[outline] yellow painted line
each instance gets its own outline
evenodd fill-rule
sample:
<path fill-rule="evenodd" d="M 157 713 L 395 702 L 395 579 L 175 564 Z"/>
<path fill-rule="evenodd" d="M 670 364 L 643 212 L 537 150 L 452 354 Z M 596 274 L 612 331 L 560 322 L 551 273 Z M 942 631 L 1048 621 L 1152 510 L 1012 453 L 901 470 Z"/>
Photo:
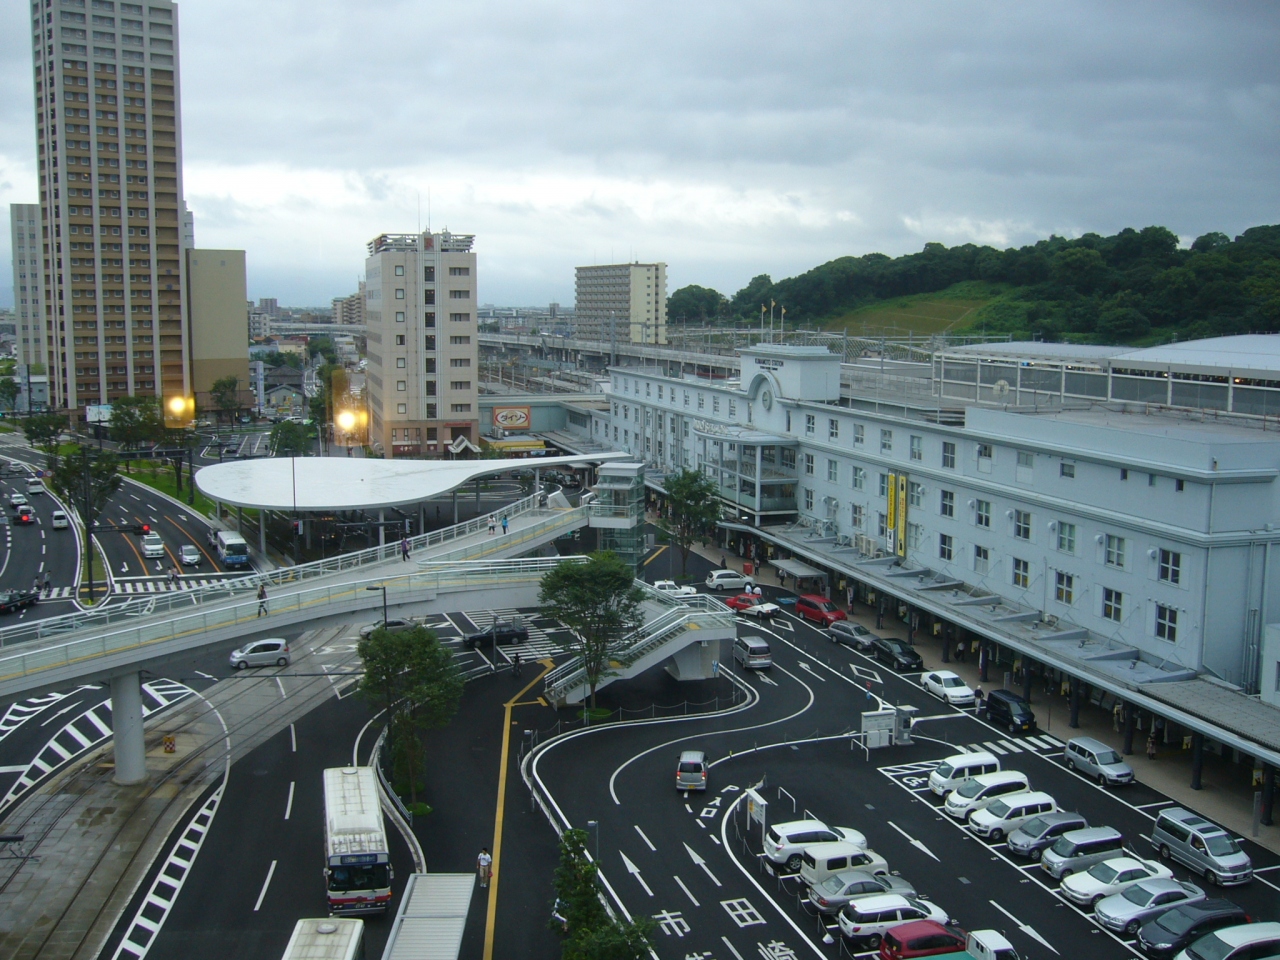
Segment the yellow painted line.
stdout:
<path fill-rule="evenodd" d="M 660 545 L 651 556 L 644 560 L 642 566 L 647 566 L 667 549 L 668 549 L 668 545 Z"/>
<path fill-rule="evenodd" d="M 543 670 L 512 698 L 504 704 L 504 726 L 501 753 L 494 837 L 491 853 L 492 859 L 489 898 L 487 908 L 483 960 L 493 960 L 498 886 L 501 876 L 499 867 L 502 841 L 509 753 L 512 709 L 518 704 L 519 699 L 538 683 L 551 669 L 555 663 L 550 659 L 544 659 L 539 662 Z"/>

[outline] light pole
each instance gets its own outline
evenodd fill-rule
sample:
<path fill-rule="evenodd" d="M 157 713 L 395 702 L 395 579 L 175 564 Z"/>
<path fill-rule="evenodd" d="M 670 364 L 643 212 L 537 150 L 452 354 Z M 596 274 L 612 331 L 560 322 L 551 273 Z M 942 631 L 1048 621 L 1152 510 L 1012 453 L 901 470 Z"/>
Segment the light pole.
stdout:
<path fill-rule="evenodd" d="M 599 822 L 595 820 L 590 820 L 586 822 L 586 826 L 594 831 L 594 859 L 598 866 L 599 858 Z"/>
<path fill-rule="evenodd" d="M 387 589 L 384 584 L 383 586 L 369 586 L 365 588 L 368 591 L 377 591 L 381 590 L 383 599 L 383 618 L 382 625 L 385 629 L 388 620 L 387 601 Z"/>

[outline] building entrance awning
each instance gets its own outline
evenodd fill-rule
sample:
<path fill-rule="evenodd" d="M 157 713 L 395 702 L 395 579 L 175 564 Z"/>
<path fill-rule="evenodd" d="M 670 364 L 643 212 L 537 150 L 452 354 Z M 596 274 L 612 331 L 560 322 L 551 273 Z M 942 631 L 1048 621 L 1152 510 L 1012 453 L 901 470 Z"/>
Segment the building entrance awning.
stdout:
<path fill-rule="evenodd" d="M 799 579 L 816 578 L 826 579 L 825 572 L 795 559 L 788 560 L 774 560 L 769 562 L 779 571 L 789 576 Z"/>

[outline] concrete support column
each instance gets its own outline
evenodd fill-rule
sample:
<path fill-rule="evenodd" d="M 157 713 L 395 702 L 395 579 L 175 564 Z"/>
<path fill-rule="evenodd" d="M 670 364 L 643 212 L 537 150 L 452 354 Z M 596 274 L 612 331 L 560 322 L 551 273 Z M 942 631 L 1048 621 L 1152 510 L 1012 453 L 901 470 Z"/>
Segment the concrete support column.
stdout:
<path fill-rule="evenodd" d="M 383 525 L 385 518 L 384 513 L 384 509 L 380 507 L 378 515 L 379 520 L 378 543 L 380 547 L 385 545 L 385 528 Z"/>
<path fill-rule="evenodd" d="M 426 532 L 426 504 L 424 502 L 419 504 L 418 512 L 419 516 L 418 534 L 422 534 Z"/>
<path fill-rule="evenodd" d="M 143 782 L 147 777 L 142 707 L 140 674 L 136 672 L 111 678 L 110 683 L 115 764 L 114 782 L 125 785 Z"/>
<path fill-rule="evenodd" d="M 455 525 L 459 522 L 458 517 L 458 502 L 457 489 L 455 488 L 452 492 L 453 514 L 453 524 Z"/>
<path fill-rule="evenodd" d="M 1202 789 L 1203 754 L 1204 742 L 1203 733 L 1193 733 L 1191 745 L 1192 753 L 1192 773 L 1190 785 L 1191 789 L 1196 790 Z"/>
<path fill-rule="evenodd" d="M 1032 679 L 1031 666 L 1031 662 L 1024 655 L 1023 660 L 1023 672 L 1022 697 L 1027 703 L 1031 702 Z"/>
<path fill-rule="evenodd" d="M 1124 707 L 1124 728 L 1123 753 L 1130 756 L 1133 752 L 1133 742 L 1136 718 L 1135 715 L 1136 711 L 1133 705 L 1126 703 Z"/>
<path fill-rule="evenodd" d="M 266 529 L 268 512 L 264 509 L 259 511 L 259 548 L 261 554 L 265 561 L 266 555 Z"/>
<path fill-rule="evenodd" d="M 312 519 L 308 516 L 303 519 L 303 522 L 305 534 L 305 545 L 307 549 L 311 549 L 312 545 Z"/>
<path fill-rule="evenodd" d="M 236 508 L 236 533 L 243 535 L 243 508 L 238 506 Z"/>
<path fill-rule="evenodd" d="M 481 498 L 481 479 L 477 478 L 475 481 L 475 501 L 477 516 L 479 513 Z"/>
<path fill-rule="evenodd" d="M 979 667 L 979 676 L 982 683 L 988 682 L 988 669 L 989 657 L 988 646 L 986 642 L 980 640 L 978 653 Z"/>
<path fill-rule="evenodd" d="M 1263 764 L 1261 819 L 1260 824 L 1268 826 L 1273 825 L 1274 798 L 1275 792 L 1276 768 L 1270 764 Z"/>
<path fill-rule="evenodd" d="M 1070 712 L 1069 727 L 1075 729 L 1079 729 L 1080 689 L 1080 680 L 1074 677 L 1070 679 Z"/>

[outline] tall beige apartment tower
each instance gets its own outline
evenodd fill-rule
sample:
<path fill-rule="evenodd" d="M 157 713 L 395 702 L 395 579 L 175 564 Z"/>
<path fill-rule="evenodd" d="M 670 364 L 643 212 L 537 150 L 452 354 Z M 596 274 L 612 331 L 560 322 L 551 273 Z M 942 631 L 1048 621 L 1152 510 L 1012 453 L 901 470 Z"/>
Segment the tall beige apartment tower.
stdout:
<path fill-rule="evenodd" d="M 40 249 L 45 343 L 53 407 L 74 409 L 131 395 L 191 395 L 189 340 L 185 321 L 186 267 L 182 248 L 183 200 L 177 6 L 168 0 L 128 3 L 117 0 L 38 0 L 30 4 L 40 193 Z"/>
<path fill-rule="evenodd" d="M 444 454 L 451 446 L 476 445 L 479 439 L 477 302 L 477 261 L 472 236 L 425 232 L 421 234 L 383 234 L 367 245 L 364 318 L 367 325 L 367 363 L 366 377 L 371 445 L 389 457 Z"/>
<path fill-rule="evenodd" d="M 666 263 L 629 263 L 576 268 L 575 296 L 575 332 L 578 337 L 587 340 L 661 344 L 667 344 Z"/>
<path fill-rule="evenodd" d="M 46 364 L 45 323 L 44 316 L 41 225 L 39 204 L 10 204 L 11 241 L 12 245 L 17 357 L 21 364 Z"/>

